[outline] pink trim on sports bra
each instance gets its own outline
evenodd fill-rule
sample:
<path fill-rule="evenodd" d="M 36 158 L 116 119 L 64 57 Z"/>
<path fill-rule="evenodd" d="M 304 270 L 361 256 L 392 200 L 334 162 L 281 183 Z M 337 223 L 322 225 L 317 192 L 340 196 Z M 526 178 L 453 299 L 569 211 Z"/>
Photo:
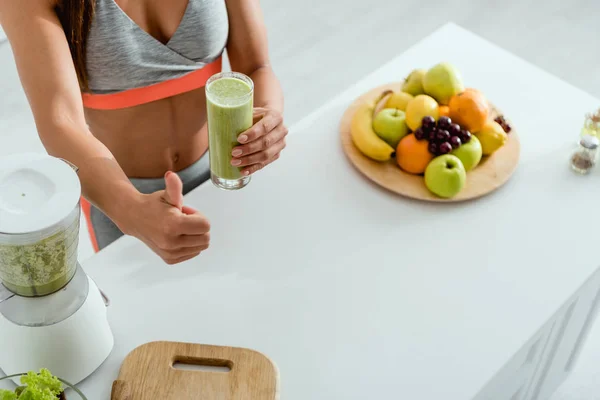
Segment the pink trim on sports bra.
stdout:
<path fill-rule="evenodd" d="M 203 87 L 211 76 L 222 71 L 222 56 L 215 61 L 206 65 L 201 69 L 187 74 L 179 78 L 172 79 L 141 88 L 136 88 L 112 94 L 100 94 L 82 93 L 83 104 L 86 108 L 104 110 L 113 110 L 127 108 L 159 100 L 197 89 Z"/>

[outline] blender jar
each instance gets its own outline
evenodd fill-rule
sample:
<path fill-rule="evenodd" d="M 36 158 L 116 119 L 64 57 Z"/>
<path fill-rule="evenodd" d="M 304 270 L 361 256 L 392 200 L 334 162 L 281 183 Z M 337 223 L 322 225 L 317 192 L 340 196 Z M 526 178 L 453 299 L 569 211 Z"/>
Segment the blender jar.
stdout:
<path fill-rule="evenodd" d="M 73 277 L 77 269 L 77 253 L 79 233 L 80 208 L 79 204 L 81 189 L 76 172 L 68 165 L 59 159 L 45 155 L 35 154 L 23 154 L 0 159 L 0 280 L 6 288 L 17 295 L 30 297 L 47 295 L 62 289 Z"/>

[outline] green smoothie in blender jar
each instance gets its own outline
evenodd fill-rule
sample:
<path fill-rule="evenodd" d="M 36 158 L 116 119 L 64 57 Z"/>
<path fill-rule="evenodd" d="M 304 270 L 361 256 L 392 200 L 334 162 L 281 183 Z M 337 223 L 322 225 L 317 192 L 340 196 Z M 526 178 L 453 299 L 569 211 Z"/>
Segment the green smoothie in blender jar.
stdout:
<path fill-rule="evenodd" d="M 229 190 L 241 189 L 250 181 L 250 176 L 243 176 L 239 168 L 231 165 L 233 148 L 239 145 L 237 139 L 240 134 L 250 128 L 253 122 L 253 83 L 251 79 L 243 74 L 231 72 L 225 72 L 212 76 L 207 83 L 206 90 L 210 164 L 212 181 L 218 187 Z"/>

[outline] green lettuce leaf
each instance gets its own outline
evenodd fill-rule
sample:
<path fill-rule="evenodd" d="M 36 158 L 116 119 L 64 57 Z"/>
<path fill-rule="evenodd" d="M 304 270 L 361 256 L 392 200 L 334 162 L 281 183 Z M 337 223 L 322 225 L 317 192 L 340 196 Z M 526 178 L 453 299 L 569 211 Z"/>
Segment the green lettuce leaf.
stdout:
<path fill-rule="evenodd" d="M 41 369 L 39 374 L 32 371 L 21 377 L 21 382 L 23 386 L 19 386 L 15 392 L 0 389 L 0 400 L 57 400 L 58 395 L 63 391 L 62 384 L 60 380 L 52 375 L 48 369 Z"/>
<path fill-rule="evenodd" d="M 57 400 L 57 395 L 52 392 L 49 388 L 43 388 L 43 389 L 34 386 L 30 386 L 25 389 L 18 398 L 18 400 Z"/>
<path fill-rule="evenodd" d="M 46 389 L 56 398 L 63 390 L 61 381 L 52 375 L 48 369 L 41 369 L 39 375 L 31 371 L 28 374 L 21 377 L 21 383 L 27 386 L 28 389 L 39 389 L 40 393 L 45 392 Z M 44 398 L 34 398 L 31 400 L 47 400 Z M 18 398 L 21 400 L 25 392 Z M 29 400 L 26 397 L 25 400 Z"/>
<path fill-rule="evenodd" d="M 0 389 L 0 400 L 17 400 L 17 395 L 12 391 L 7 390 L 3 389 Z"/>

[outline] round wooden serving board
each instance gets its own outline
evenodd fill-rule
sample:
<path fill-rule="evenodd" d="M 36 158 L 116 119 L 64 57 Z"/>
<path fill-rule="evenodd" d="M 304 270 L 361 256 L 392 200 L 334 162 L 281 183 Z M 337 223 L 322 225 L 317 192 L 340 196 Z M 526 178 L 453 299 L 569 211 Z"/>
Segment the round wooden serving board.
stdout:
<path fill-rule="evenodd" d="M 520 143 L 516 131 L 511 123 L 512 129 L 504 146 L 489 157 L 484 157 L 476 168 L 468 172 L 466 185 L 460 193 L 451 199 L 445 199 L 438 197 L 429 191 L 425 185 L 423 176 L 406 173 L 400 169 L 394 158 L 387 162 L 377 162 L 363 155 L 353 144 L 350 131 L 352 117 L 359 106 L 364 102 L 374 101 L 385 90 L 399 91 L 403 83 L 394 83 L 378 87 L 359 97 L 346 111 L 341 119 L 340 130 L 343 149 L 350 161 L 358 170 L 375 183 L 391 191 L 410 198 L 434 202 L 458 202 L 477 198 L 485 195 L 497 189 L 507 182 L 513 173 L 517 166 L 520 153 Z M 492 105 L 492 119 L 501 113 Z"/>

